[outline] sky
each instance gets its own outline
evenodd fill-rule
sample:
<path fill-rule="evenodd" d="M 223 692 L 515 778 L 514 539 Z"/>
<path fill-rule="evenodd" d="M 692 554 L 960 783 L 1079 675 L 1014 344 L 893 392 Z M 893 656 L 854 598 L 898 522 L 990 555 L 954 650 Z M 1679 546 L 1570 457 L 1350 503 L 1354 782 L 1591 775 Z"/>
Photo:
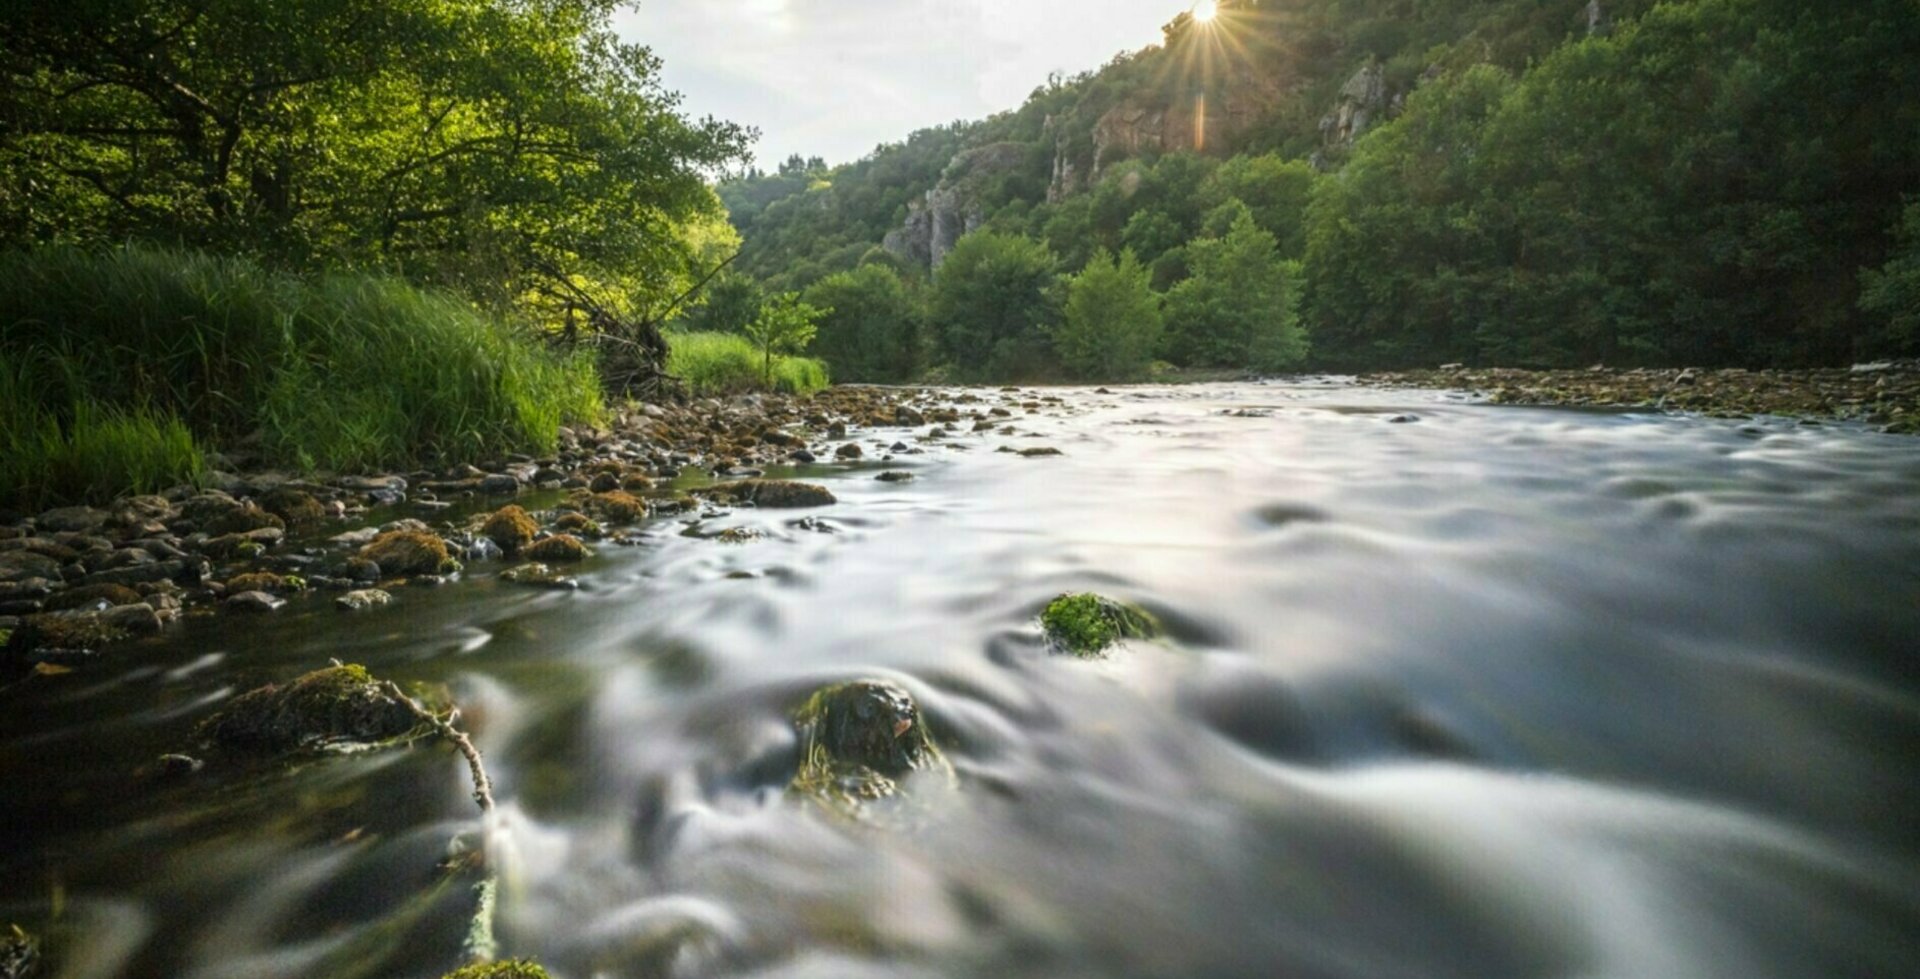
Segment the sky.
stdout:
<path fill-rule="evenodd" d="M 824 157 L 831 165 L 858 159 L 883 142 L 897 142 L 914 130 L 1015 108 L 1055 70 L 1072 73 L 1101 66 L 1117 53 L 1160 41 L 1159 28 L 1188 7 L 1186 0 L 645 0 L 618 15 L 615 26 L 625 39 L 648 45 L 664 60 L 664 83 L 684 96 L 683 110 L 695 117 L 710 115 L 760 129 L 756 155 L 762 168 L 770 169 L 791 153 Z"/>

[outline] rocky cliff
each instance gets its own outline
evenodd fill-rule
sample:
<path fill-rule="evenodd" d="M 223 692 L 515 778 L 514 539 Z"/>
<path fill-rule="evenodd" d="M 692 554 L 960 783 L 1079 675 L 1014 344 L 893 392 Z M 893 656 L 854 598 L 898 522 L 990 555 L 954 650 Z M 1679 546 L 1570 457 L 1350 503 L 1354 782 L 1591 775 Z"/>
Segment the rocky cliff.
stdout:
<path fill-rule="evenodd" d="M 1026 155 L 1026 146 L 1015 142 L 1000 142 L 966 151 L 955 156 L 943 173 L 939 183 L 920 200 L 909 203 L 909 212 L 903 227 L 888 233 L 883 241 L 883 250 L 904 260 L 929 269 L 937 269 L 958 239 L 982 226 L 986 212 L 980 196 L 989 180 L 1018 168 Z"/>

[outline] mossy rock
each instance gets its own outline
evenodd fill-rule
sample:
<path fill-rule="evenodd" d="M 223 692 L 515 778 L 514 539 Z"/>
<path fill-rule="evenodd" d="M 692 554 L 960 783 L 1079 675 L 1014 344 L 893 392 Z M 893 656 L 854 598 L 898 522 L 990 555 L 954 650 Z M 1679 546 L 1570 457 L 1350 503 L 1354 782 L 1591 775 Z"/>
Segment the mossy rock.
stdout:
<path fill-rule="evenodd" d="M 210 519 L 203 528 L 211 536 L 216 537 L 233 534 L 245 534 L 252 531 L 268 528 L 282 530 L 286 528 L 286 520 L 254 504 L 248 503 L 229 510 Z"/>
<path fill-rule="evenodd" d="M 569 512 L 559 517 L 554 524 L 555 529 L 571 534 L 593 538 L 603 537 L 605 533 L 601 526 L 585 514 L 577 512 Z"/>
<path fill-rule="evenodd" d="M 897 795 L 901 780 L 915 772 L 941 772 L 951 781 L 953 770 L 933 739 L 920 709 L 907 690 L 889 681 L 868 679 L 833 685 L 817 691 L 795 712 L 794 721 L 801 740 L 802 762 L 788 789 L 789 793 L 815 800 L 833 811 L 860 819 L 866 803 Z"/>
<path fill-rule="evenodd" d="M 442 574 L 452 561 L 444 541 L 434 534 L 409 530 L 401 530 L 382 534 L 359 551 L 360 558 L 375 562 L 385 575 Z"/>
<path fill-rule="evenodd" d="M 261 507 L 268 512 L 281 518 L 288 525 L 312 523 L 323 520 L 327 513 L 325 506 L 310 493 L 282 486 L 266 493 L 260 501 Z"/>
<path fill-rule="evenodd" d="M 248 592 L 263 592 L 275 595 L 295 594 L 306 590 L 307 584 L 305 580 L 297 576 L 285 576 L 268 572 L 254 572 L 236 576 L 227 581 L 226 586 L 228 594 L 238 594 Z"/>
<path fill-rule="evenodd" d="M 647 517 L 647 506 L 644 501 L 628 492 L 617 490 L 595 494 L 588 499 L 588 508 L 613 524 L 624 524 L 637 522 Z"/>
<path fill-rule="evenodd" d="M 550 974 L 542 967 L 536 963 L 524 960 L 509 960 L 501 962 L 467 966 L 446 975 L 442 979 L 551 979 Z"/>
<path fill-rule="evenodd" d="M 6 646 L 8 653 L 23 654 L 44 650 L 60 650 L 72 652 L 96 651 L 106 645 L 126 639 L 128 632 L 107 622 L 100 613 L 51 613 L 27 616 L 9 636 Z"/>
<path fill-rule="evenodd" d="M 46 606 L 49 611 L 63 611 L 85 607 L 104 601 L 110 608 L 140 603 L 144 598 L 130 586 L 116 584 L 97 584 L 74 587 L 56 594 L 47 600 Z"/>
<path fill-rule="evenodd" d="M 202 724 L 201 733 L 215 744 L 238 751 L 263 754 L 324 750 L 338 745 L 376 744 L 411 735 L 421 723 L 409 707 L 390 696 L 362 665 L 343 665 L 311 672 L 285 684 L 265 686 L 236 698 Z"/>
<path fill-rule="evenodd" d="M 764 508 L 806 508 L 832 505 L 837 502 L 836 497 L 823 486 L 795 481 L 768 479 L 753 479 L 734 484 L 725 490 L 737 499 L 747 501 Z"/>
<path fill-rule="evenodd" d="M 1161 634 L 1159 622 L 1149 613 L 1135 606 L 1090 593 L 1061 595 L 1051 602 L 1042 613 L 1042 625 L 1050 641 L 1060 650 L 1081 658 L 1097 658 L 1116 642 L 1125 639 L 1151 639 Z"/>
<path fill-rule="evenodd" d="M 526 550 L 526 556 L 533 561 L 542 562 L 571 562 L 583 560 L 591 556 L 592 552 L 577 538 L 566 534 L 559 534 L 539 540 Z"/>
<path fill-rule="evenodd" d="M 243 534 L 226 534 L 209 540 L 200 547 L 200 551 L 207 556 L 215 559 L 230 560 L 234 559 L 249 560 L 260 557 L 267 551 L 266 545 Z"/>
<path fill-rule="evenodd" d="M 538 526 L 529 513 L 520 505 L 508 505 L 496 511 L 485 520 L 480 529 L 481 534 L 491 540 L 505 552 L 511 554 L 518 552 L 532 542 L 538 532 Z"/>

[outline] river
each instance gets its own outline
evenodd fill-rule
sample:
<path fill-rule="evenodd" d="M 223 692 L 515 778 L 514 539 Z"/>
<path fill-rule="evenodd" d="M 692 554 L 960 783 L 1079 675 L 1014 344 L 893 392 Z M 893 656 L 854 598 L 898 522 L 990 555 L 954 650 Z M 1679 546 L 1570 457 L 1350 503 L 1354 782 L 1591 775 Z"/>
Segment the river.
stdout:
<path fill-rule="evenodd" d="M 1061 402 L 1011 419 L 1019 434 L 965 435 L 890 462 L 809 469 L 841 502 L 815 512 L 737 510 L 707 527 L 749 527 L 767 535 L 741 545 L 681 535 L 680 518 L 657 518 L 640 547 L 602 547 L 571 594 L 506 585 L 483 563 L 449 588 L 397 590 L 393 607 L 347 616 L 314 599 L 264 619 L 198 618 L 76 674 L 0 693 L 0 920 L 52 926 L 65 977 L 436 977 L 455 964 L 471 896 L 435 883 L 450 839 L 479 825 L 462 761 L 437 747 L 156 779 L 153 758 L 191 743 L 194 725 L 224 697 L 343 659 L 399 681 L 445 683 L 464 708 L 501 802 L 490 851 L 503 875 L 498 929 L 507 953 L 538 958 L 560 977 L 1472 977 L 1901 977 L 1920 969 L 1920 441 L 1841 427 L 1480 406 L 1452 395 L 1308 382 L 1058 391 Z M 908 783 L 917 818 L 898 826 L 853 825 L 782 794 L 795 751 L 788 713 L 817 685 L 861 677 L 891 678 L 912 691 L 959 778 L 953 786 Z M 1054 595 L 1092 590 L 1141 603 L 1170 633 L 1091 663 L 1049 654 L 1036 617 Z M 880 469 L 912 471 L 913 482 L 876 482 Z M 1057 447 L 1056 458 L 994 451 Z"/>

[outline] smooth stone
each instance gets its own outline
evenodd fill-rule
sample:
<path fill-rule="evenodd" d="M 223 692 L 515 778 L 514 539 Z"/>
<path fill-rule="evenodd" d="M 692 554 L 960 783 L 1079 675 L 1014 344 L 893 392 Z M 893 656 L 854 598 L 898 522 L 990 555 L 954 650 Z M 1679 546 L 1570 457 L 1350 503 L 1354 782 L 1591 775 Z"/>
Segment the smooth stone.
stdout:
<path fill-rule="evenodd" d="M 240 612 L 259 613 L 273 612 L 285 606 L 286 601 L 266 592 L 250 591 L 228 597 L 223 604 L 229 609 Z"/>

